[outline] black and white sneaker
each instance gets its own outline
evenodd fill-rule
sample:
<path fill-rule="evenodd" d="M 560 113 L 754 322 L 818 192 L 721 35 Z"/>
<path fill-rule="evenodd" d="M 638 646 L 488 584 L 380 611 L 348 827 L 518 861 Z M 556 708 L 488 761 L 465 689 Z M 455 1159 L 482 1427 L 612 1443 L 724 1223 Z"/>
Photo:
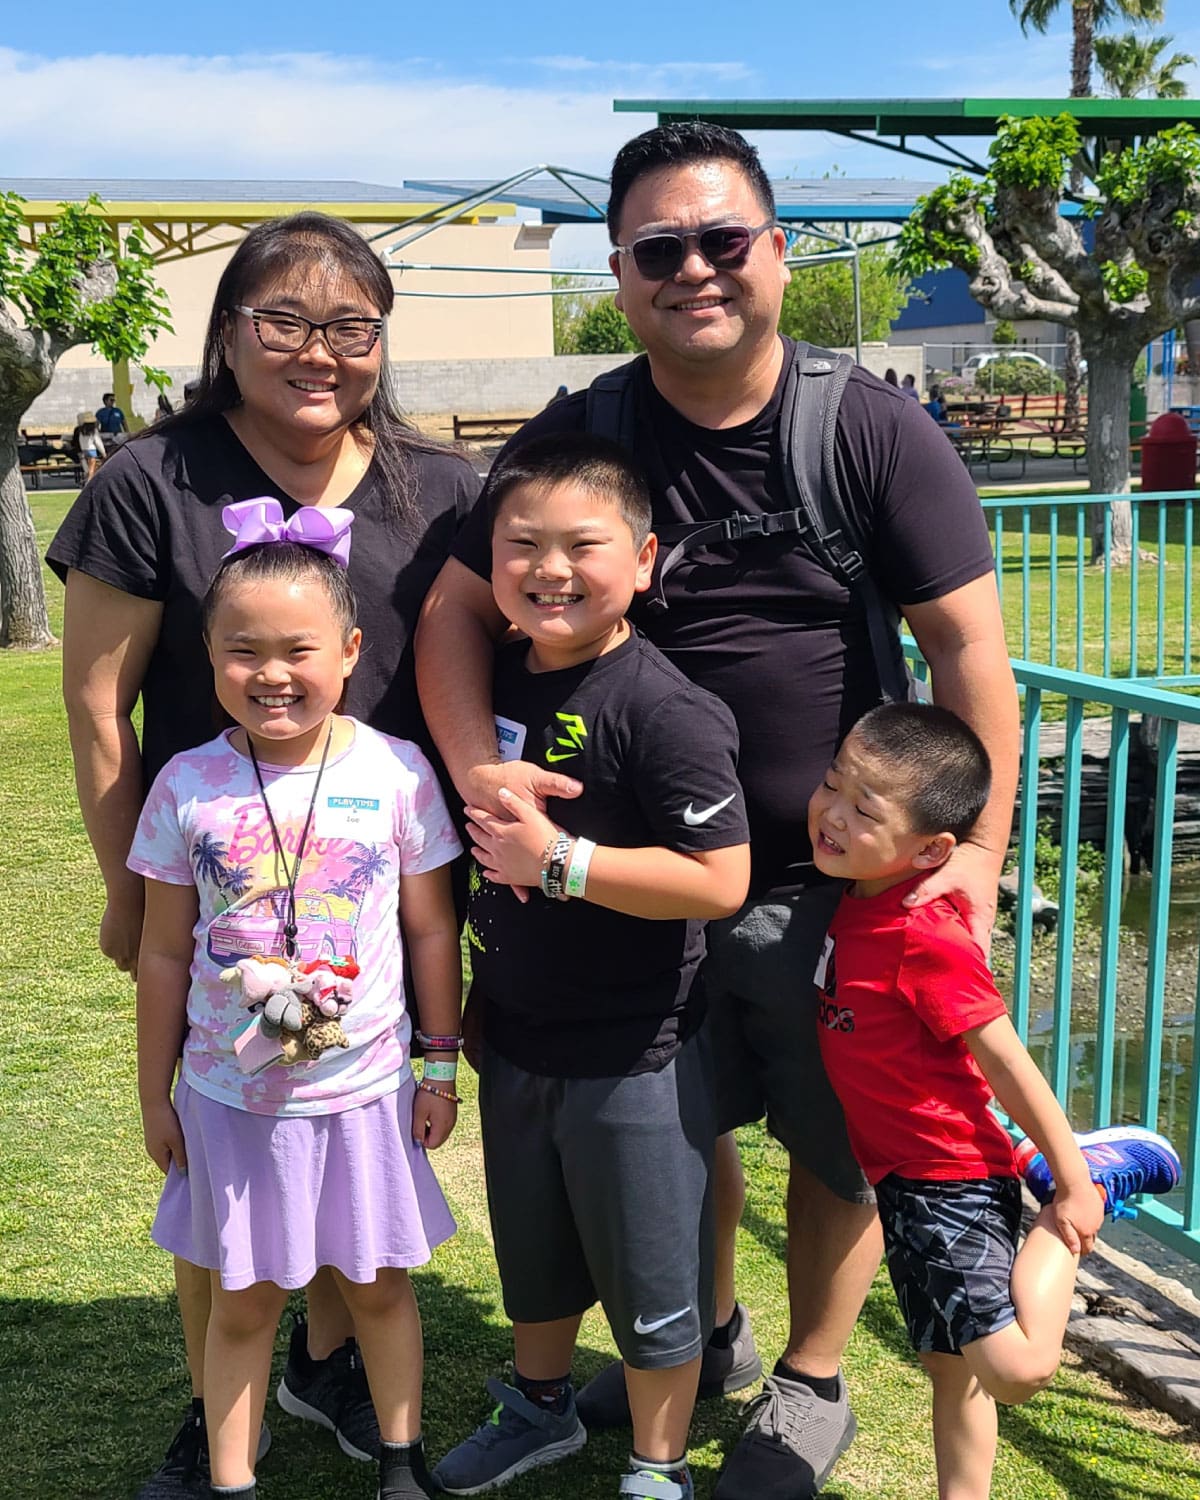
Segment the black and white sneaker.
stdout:
<path fill-rule="evenodd" d="M 380 1433 L 360 1351 L 354 1339 L 347 1339 L 344 1345 L 324 1360 L 312 1360 L 307 1351 L 307 1323 L 298 1318 L 293 1328 L 285 1372 L 277 1390 L 277 1402 L 285 1412 L 333 1431 L 344 1454 L 361 1462 L 377 1462 L 380 1450 Z"/>

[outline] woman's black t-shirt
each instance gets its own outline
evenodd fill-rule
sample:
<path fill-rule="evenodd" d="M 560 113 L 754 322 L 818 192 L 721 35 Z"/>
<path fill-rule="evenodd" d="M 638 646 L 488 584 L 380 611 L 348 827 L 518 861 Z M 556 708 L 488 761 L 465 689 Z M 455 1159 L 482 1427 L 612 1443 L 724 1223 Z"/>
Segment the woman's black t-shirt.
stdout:
<path fill-rule="evenodd" d="M 258 465 L 221 416 L 142 437 L 124 444 L 82 491 L 49 547 L 46 561 L 61 579 L 73 568 L 122 591 L 163 605 L 162 626 L 143 681 L 143 763 L 147 786 L 171 755 L 209 740 L 219 729 L 210 666 L 201 634 L 199 606 L 211 578 L 232 540 L 221 521 L 222 508 L 231 502 L 263 496 L 277 497 L 287 517 L 299 507 Z M 412 516 L 397 521 L 379 490 L 374 465 L 342 505 L 355 513 L 348 573 L 358 600 L 363 640 L 362 655 L 348 686 L 345 710 L 382 731 L 430 747 L 416 695 L 412 640 L 420 607 L 480 489 L 479 479 L 469 464 L 451 453 L 413 451 L 416 479 Z"/>

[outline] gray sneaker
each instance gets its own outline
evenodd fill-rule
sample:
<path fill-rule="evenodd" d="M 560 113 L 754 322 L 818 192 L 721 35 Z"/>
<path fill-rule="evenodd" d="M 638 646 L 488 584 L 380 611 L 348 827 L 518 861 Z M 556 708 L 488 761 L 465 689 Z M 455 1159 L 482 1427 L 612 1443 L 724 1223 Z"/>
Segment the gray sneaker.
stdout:
<path fill-rule="evenodd" d="M 769 1376 L 764 1379 L 762 1393 L 749 1404 L 747 1429 L 726 1462 L 713 1493 L 713 1500 L 807 1500 L 819 1492 L 838 1460 L 854 1440 L 857 1423 L 849 1404 L 845 1384 L 839 1373 L 839 1389 L 836 1401 L 821 1400 L 803 1383 Z"/>
<path fill-rule="evenodd" d="M 728 1347 L 719 1349 L 708 1343 L 703 1350 L 697 1400 L 707 1399 L 731 1394 L 750 1385 L 761 1376 L 762 1366 L 755 1345 L 747 1309 L 740 1303 L 735 1306 L 735 1327 Z M 578 1392 L 577 1403 L 580 1418 L 590 1431 L 631 1425 L 631 1419 L 622 1361 L 613 1361 Z"/>
<path fill-rule="evenodd" d="M 432 1478 L 447 1494 L 472 1495 L 498 1488 L 530 1470 L 559 1461 L 585 1446 L 588 1434 L 579 1419 L 573 1396 L 562 1416 L 549 1412 L 528 1401 L 519 1391 L 494 1378 L 487 1381 L 487 1391 L 498 1403 L 490 1417 L 469 1437 L 450 1452 L 435 1467 Z"/>

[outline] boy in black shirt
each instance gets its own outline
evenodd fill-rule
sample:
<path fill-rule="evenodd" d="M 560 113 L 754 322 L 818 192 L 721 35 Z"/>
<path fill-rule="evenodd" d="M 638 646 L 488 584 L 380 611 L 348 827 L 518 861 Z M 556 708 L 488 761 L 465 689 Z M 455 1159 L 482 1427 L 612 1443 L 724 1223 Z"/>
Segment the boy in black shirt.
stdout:
<path fill-rule="evenodd" d="M 699 1036 L 700 1004 L 691 984 L 703 953 L 702 921 L 736 911 L 748 890 L 749 854 L 744 803 L 735 773 L 738 735 L 729 709 L 678 673 L 623 617 L 634 594 L 650 586 L 656 551 L 645 484 L 619 448 L 589 436 L 569 434 L 526 445 L 492 475 L 493 585 L 497 607 L 528 638 L 499 653 L 494 697 L 500 758 L 537 760 L 582 782 L 581 796 L 539 812 L 512 795 L 510 822 L 468 808 L 474 847 L 469 928 L 476 1004 L 482 1006 L 484 1042 L 480 1095 L 490 1212 L 507 1313 L 514 1319 L 515 1385 L 488 1384 L 498 1403 L 494 1415 L 438 1465 L 435 1478 L 451 1494 L 478 1493 L 577 1450 L 587 1439 L 576 1412 L 569 1368 L 581 1314 L 599 1298 L 623 1356 L 634 1426 L 634 1455 L 619 1488 L 622 1496 L 691 1500 L 685 1447 L 702 1351 L 712 1327 L 713 1276 L 709 1182 L 715 1127 L 708 1062 Z"/>

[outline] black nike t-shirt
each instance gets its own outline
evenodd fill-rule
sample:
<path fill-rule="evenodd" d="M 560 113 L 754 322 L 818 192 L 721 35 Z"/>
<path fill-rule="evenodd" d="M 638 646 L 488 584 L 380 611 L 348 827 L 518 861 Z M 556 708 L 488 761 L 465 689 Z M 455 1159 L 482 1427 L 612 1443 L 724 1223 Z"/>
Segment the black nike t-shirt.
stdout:
<path fill-rule="evenodd" d="M 792 535 L 717 544 L 689 553 L 666 579 L 667 611 L 651 611 L 642 595 L 631 609 L 631 618 L 688 678 L 717 695 L 734 710 L 741 742 L 739 766 L 752 836 L 755 893 L 785 890 L 814 880 L 806 818 L 807 802 L 847 729 L 877 701 L 876 675 L 866 622 L 846 591 Z M 847 384 L 838 416 L 834 464 L 842 494 L 867 541 L 868 562 L 881 593 L 901 607 L 936 600 L 991 571 L 994 559 L 975 487 L 948 440 L 916 402 L 856 366 Z M 734 513 L 765 514 L 791 509 L 781 470 L 779 419 L 783 376 L 768 406 L 747 423 L 715 431 L 692 424 L 661 397 L 642 363 L 635 388 L 635 453 L 649 477 L 656 526 L 721 519 Z M 508 446 L 551 433 L 582 430 L 586 419 L 586 392 L 580 392 L 536 415 Z M 481 501 L 456 542 L 455 556 L 482 577 L 490 575 L 490 533 L 486 501 Z"/>
<path fill-rule="evenodd" d="M 745 844 L 749 835 L 737 772 L 737 731 L 730 709 L 685 677 L 636 631 L 615 650 L 580 666 L 541 674 L 527 669 L 528 642 L 515 643 L 498 652 L 494 691 L 498 738 L 506 753 L 578 778 L 585 788 L 579 799 L 551 799 L 547 815 L 571 833 L 605 845 L 628 848 L 659 847 L 690 853 Z M 522 905 L 508 888 L 485 880 L 475 866 L 471 872 L 468 928 L 474 979 L 486 999 L 484 1028 L 489 1045 L 515 1065 L 537 1074 L 586 1077 L 623 1076 L 664 1066 L 701 1019 L 691 985 L 704 951 L 703 922 L 632 917 L 583 900 L 550 901 L 537 891 Z"/>
<path fill-rule="evenodd" d="M 221 510 L 231 502 L 263 496 L 277 497 L 287 518 L 299 507 L 260 468 L 221 416 L 129 440 L 110 458 L 80 494 L 47 550 L 47 562 L 61 579 L 73 568 L 129 594 L 163 603 L 162 626 L 143 681 L 143 762 L 147 786 L 171 755 L 212 738 L 217 729 L 211 669 L 201 635 L 200 602 L 232 538 L 222 525 Z M 345 710 L 385 733 L 414 740 L 430 750 L 416 692 L 411 641 L 425 594 L 449 554 L 454 536 L 479 493 L 479 479 L 469 464 L 453 454 L 413 450 L 417 490 L 411 519 L 397 520 L 380 490 L 374 464 L 343 505 L 354 512 L 349 567 L 364 637 L 361 658 L 348 685 Z"/>

